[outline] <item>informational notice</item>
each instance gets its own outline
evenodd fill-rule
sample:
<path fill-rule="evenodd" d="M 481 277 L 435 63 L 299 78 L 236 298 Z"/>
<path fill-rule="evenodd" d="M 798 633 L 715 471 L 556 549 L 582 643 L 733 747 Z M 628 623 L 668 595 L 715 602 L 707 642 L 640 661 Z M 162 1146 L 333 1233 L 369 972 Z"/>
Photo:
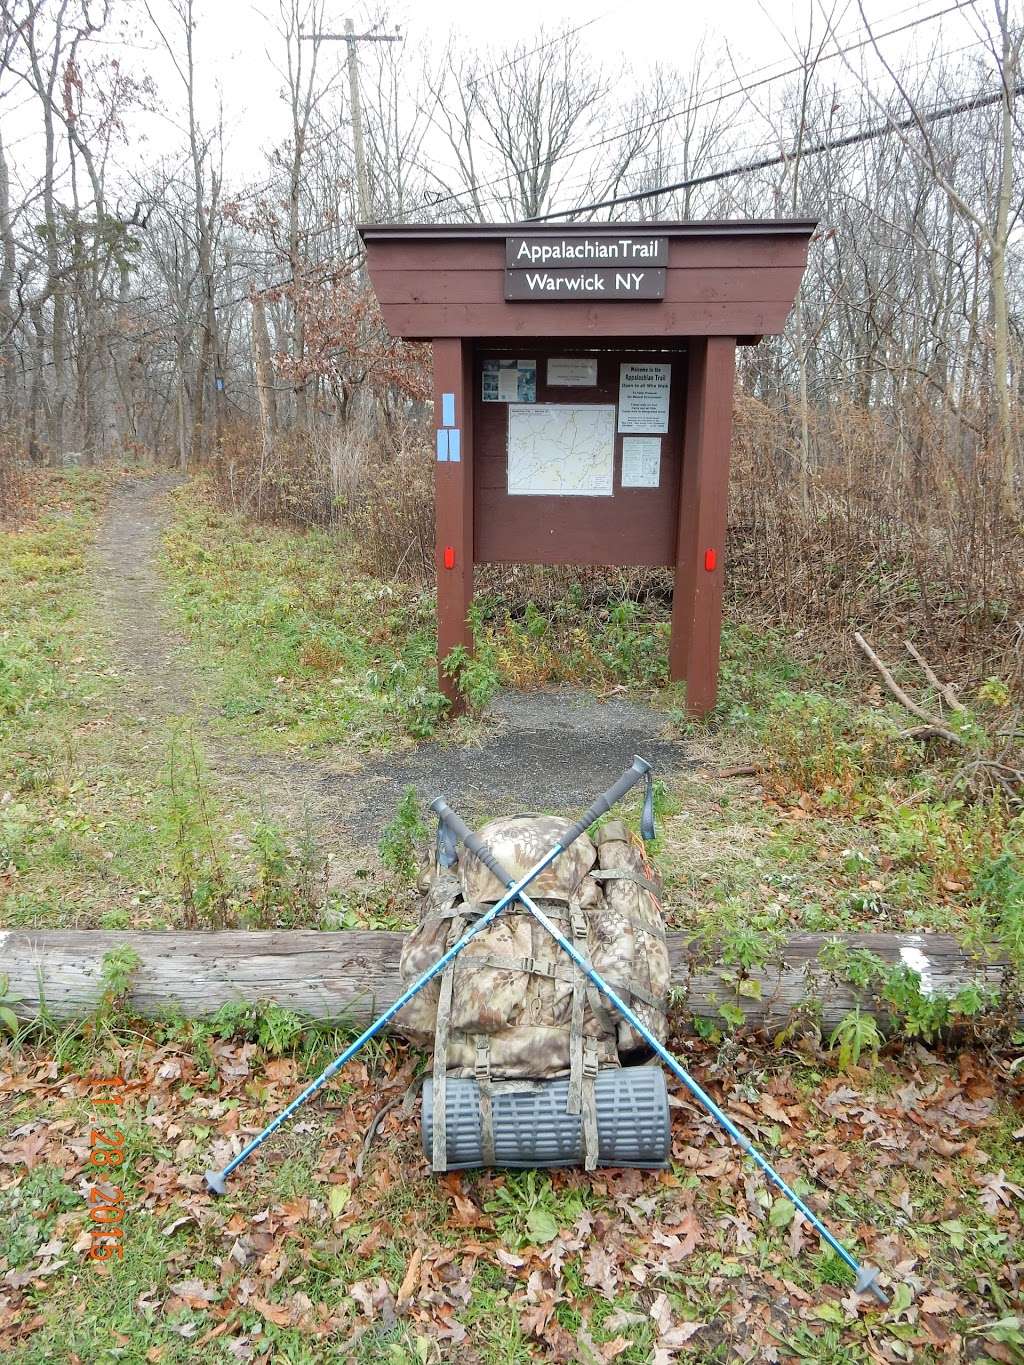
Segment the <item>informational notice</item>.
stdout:
<path fill-rule="evenodd" d="M 531 403 L 536 402 L 536 360 L 495 359 L 484 359 L 482 370 L 482 400 L 486 402 Z"/>
<path fill-rule="evenodd" d="M 650 488 L 658 488 L 660 480 L 661 438 L 657 436 L 627 437 L 622 440 L 622 468 L 621 483 L 623 487 Z"/>
<path fill-rule="evenodd" d="M 620 368 L 620 383 L 618 417 L 618 432 L 623 433 L 668 433 L 671 372 L 671 365 L 667 363 L 621 363 Z"/>
<path fill-rule="evenodd" d="M 514 405 L 509 408 L 508 439 L 508 494 L 513 495 L 554 496 L 612 496 L 614 491 L 615 405 L 594 405 L 543 404 L 535 406 Z"/>
<path fill-rule="evenodd" d="M 554 387 L 592 387 L 597 385 L 597 358 L 549 358 L 547 364 L 547 385 Z"/>

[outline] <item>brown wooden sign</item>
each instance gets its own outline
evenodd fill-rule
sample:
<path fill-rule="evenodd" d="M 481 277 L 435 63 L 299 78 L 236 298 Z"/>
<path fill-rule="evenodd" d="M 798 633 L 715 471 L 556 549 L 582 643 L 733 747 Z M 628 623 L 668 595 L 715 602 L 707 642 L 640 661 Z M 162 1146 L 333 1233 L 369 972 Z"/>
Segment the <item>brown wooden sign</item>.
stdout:
<path fill-rule="evenodd" d="M 473 648 L 472 611 L 475 564 L 508 562 L 675 566 L 669 677 L 686 681 L 687 710 L 703 716 L 716 705 L 725 553 L 726 513 L 736 347 L 782 332 L 803 274 L 813 220 L 767 222 L 402 224 L 362 226 L 368 270 L 391 335 L 432 343 L 434 375 L 438 685 L 457 711 L 465 701 L 450 660 Z"/>
<path fill-rule="evenodd" d="M 511 269 L 536 268 L 629 267 L 663 267 L 668 265 L 668 238 L 633 234 L 560 237 L 549 233 L 542 236 L 515 236 L 506 238 L 506 266 Z"/>
<path fill-rule="evenodd" d="M 505 300 L 510 301 L 583 301 L 590 302 L 664 299 L 666 284 L 666 270 L 662 268 L 627 267 L 622 268 L 546 269 L 507 269 L 505 273 Z"/>

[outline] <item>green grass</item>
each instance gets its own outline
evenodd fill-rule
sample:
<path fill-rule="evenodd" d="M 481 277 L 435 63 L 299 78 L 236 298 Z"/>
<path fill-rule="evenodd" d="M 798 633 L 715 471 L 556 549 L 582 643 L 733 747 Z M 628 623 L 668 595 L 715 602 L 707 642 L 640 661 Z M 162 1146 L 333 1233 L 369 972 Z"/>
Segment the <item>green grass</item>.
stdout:
<path fill-rule="evenodd" d="M 379 582 L 357 572 L 350 550 L 338 536 L 258 527 L 218 510 L 190 493 L 180 498 L 177 521 L 165 541 L 170 593 L 225 733 L 244 733 L 247 743 L 269 750 L 344 742 L 357 748 L 379 750 L 431 731 L 443 706 L 436 689 L 433 599 L 406 587 Z"/>
<path fill-rule="evenodd" d="M 230 923 L 274 924 L 319 923 L 323 898 L 309 889 L 316 853 L 304 849 L 300 833 L 280 831 L 246 800 L 220 805 L 208 776 L 194 709 L 167 720 L 139 713 L 115 667 L 107 623 L 101 619 L 89 573 L 88 551 L 116 475 L 83 471 L 37 479 L 38 502 L 32 519 L 0 537 L 0 925 L 133 928 Z M 334 914 L 345 915 L 346 906 L 333 905 Z"/>
<path fill-rule="evenodd" d="M 104 643 L 93 616 L 86 569 L 86 553 L 112 478 L 84 471 L 74 476 L 52 477 L 41 484 L 38 514 L 26 526 L 0 535 L 0 863 L 0 914 L 7 925 L 87 922 L 96 913 L 144 903 L 154 895 L 158 862 L 154 831 L 144 809 L 153 789 L 142 775 L 113 761 L 122 738 L 110 734 L 111 705 L 116 689 Z"/>

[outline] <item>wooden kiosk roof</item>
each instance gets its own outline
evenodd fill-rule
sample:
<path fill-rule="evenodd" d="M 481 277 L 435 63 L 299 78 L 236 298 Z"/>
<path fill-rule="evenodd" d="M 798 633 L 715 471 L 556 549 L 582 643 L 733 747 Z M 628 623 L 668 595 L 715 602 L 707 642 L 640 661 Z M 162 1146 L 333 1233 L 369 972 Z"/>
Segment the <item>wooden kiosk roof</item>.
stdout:
<path fill-rule="evenodd" d="M 742 344 L 781 332 L 799 287 L 815 220 L 763 220 L 565 224 L 561 223 L 415 224 L 362 225 L 358 228 L 366 248 L 368 271 L 390 333 L 407 339 L 428 340 L 444 337 L 665 337 L 733 336 Z M 668 257 L 664 299 L 653 300 L 534 300 L 515 302 L 505 300 L 506 237 L 565 238 L 667 237 Z"/>

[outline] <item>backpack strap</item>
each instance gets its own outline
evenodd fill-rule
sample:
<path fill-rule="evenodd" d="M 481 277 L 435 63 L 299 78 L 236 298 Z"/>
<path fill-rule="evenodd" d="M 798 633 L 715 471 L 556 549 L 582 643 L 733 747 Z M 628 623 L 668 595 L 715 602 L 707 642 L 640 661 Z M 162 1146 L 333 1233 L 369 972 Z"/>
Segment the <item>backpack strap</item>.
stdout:
<path fill-rule="evenodd" d="M 442 972 L 437 1012 L 433 1066 L 433 1116 L 432 1139 L 432 1171 L 442 1172 L 447 1169 L 446 1090 L 446 1070 L 453 991 L 455 958 Z M 452 947 L 461 937 L 465 921 L 461 916 L 452 919 L 452 925 L 447 938 L 446 948 Z"/>
<path fill-rule="evenodd" d="M 481 1145 L 482 1165 L 493 1168 L 496 1163 L 493 1118 L 492 1086 L 490 1064 L 490 1041 L 486 1034 L 476 1034 L 474 1038 L 476 1053 L 474 1073 L 478 1088 L 481 1123 Z"/>
<path fill-rule="evenodd" d="M 589 1036 L 584 1043 L 581 1110 L 584 1165 L 587 1171 L 595 1170 L 599 1155 L 599 1140 L 596 1105 L 596 1089 L 595 1084 L 599 1068 L 597 1040 Z"/>
<path fill-rule="evenodd" d="M 587 875 L 596 881 L 601 882 L 613 880 L 624 880 L 633 882 L 657 898 L 661 893 L 659 887 L 650 879 L 628 868 L 593 869 Z"/>
<path fill-rule="evenodd" d="M 572 971 L 573 989 L 569 1041 L 570 1077 L 565 1111 L 570 1114 L 580 1114 L 582 1103 L 583 1069 L 583 1032 L 586 979 L 574 963 Z M 588 956 L 589 923 L 583 911 L 578 897 L 574 896 L 569 905 L 569 920 L 571 940 L 584 957 Z"/>
<path fill-rule="evenodd" d="M 571 966 L 564 966 L 551 960 L 543 960 L 532 957 L 516 957 L 510 954 L 466 954 L 459 963 L 460 970 L 477 970 L 487 968 L 513 971 L 521 974 L 542 976 L 546 978 L 566 982 L 574 981 L 574 970 Z"/>
<path fill-rule="evenodd" d="M 617 986 L 616 988 L 620 994 L 627 994 L 634 1000 L 639 1000 L 660 1013 L 664 1013 L 664 1002 L 632 982 L 626 987 Z"/>

